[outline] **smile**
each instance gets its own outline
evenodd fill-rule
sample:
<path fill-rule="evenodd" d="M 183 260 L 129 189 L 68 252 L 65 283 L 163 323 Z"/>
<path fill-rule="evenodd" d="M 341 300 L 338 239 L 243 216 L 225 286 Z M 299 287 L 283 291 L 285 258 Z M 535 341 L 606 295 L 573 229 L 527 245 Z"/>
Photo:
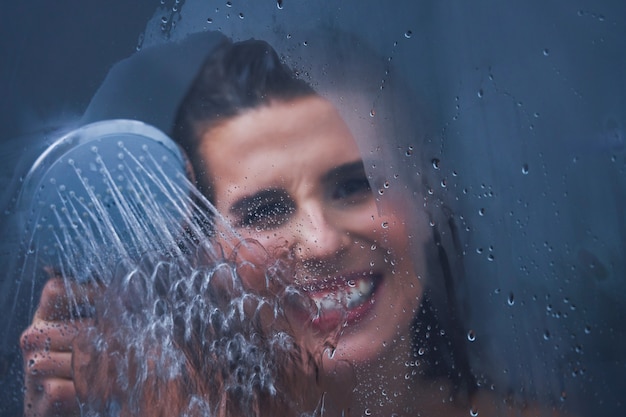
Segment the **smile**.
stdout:
<path fill-rule="evenodd" d="M 330 280 L 306 286 L 304 290 L 317 306 L 318 314 L 312 321 L 319 327 L 327 327 L 338 320 L 343 320 L 346 325 L 351 324 L 365 315 L 373 307 L 375 294 L 382 276 L 369 272 L 365 272 L 339 276 Z"/>

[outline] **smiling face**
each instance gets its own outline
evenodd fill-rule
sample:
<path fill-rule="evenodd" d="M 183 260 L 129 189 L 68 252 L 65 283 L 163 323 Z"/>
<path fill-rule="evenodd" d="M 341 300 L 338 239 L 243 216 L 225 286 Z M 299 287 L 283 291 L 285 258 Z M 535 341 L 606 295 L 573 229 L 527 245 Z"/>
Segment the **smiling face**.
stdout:
<path fill-rule="evenodd" d="M 322 329 L 333 326 L 340 316 L 346 323 L 336 353 L 339 358 L 362 362 L 372 362 L 401 338 L 405 350 L 410 348 L 410 326 L 422 293 L 422 286 L 412 265 L 424 265 L 423 259 L 416 259 L 416 253 L 409 253 L 408 235 L 402 213 L 385 210 L 381 216 L 368 181 L 360 154 L 352 134 L 333 106 L 327 101 L 315 95 L 286 102 L 279 101 L 244 113 L 221 123 L 205 132 L 199 149 L 200 155 L 206 162 L 216 206 L 242 237 L 256 239 L 267 248 L 288 248 L 297 260 L 294 284 L 307 292 L 319 308 L 320 314 L 312 324 Z M 412 238 L 419 249 L 425 238 L 425 233 L 420 233 Z"/>

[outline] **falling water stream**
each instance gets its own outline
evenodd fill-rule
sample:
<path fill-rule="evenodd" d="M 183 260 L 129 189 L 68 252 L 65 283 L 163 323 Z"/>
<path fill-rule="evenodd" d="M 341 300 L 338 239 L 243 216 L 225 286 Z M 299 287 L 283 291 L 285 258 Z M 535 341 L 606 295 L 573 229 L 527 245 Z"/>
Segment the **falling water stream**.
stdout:
<path fill-rule="evenodd" d="M 38 159 L 26 177 L 20 199 L 26 218 L 15 301 L 29 293 L 31 310 L 37 305 L 36 290 L 49 276 L 62 276 L 66 283 L 70 321 L 91 319 L 74 343 L 73 372 L 84 415 L 258 415 L 271 411 L 285 416 L 323 413 L 324 383 L 318 379 L 321 355 L 334 347 L 339 330 L 322 335 L 306 326 L 316 305 L 290 283 L 290 256 L 271 256 L 255 241 L 241 241 L 188 179 L 185 156 L 167 136 L 151 126 L 130 119 L 94 123 L 70 132 L 51 145 Z M 14 315 L 19 309 L 17 300 L 9 314 Z"/>

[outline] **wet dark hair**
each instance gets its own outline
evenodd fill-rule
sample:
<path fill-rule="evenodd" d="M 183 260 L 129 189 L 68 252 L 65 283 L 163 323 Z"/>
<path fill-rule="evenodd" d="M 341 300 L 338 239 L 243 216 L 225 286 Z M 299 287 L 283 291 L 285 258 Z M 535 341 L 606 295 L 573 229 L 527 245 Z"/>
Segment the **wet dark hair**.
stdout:
<path fill-rule="evenodd" d="M 178 109 L 171 135 L 180 144 L 188 155 L 196 176 L 197 185 L 210 201 L 214 200 L 210 180 L 206 174 L 206 161 L 202 160 L 198 150 L 203 133 L 221 122 L 254 108 L 269 104 L 273 101 L 288 101 L 317 94 L 305 81 L 296 77 L 295 73 L 281 61 L 275 50 L 265 41 L 251 39 L 234 43 L 228 39 L 216 47 L 204 64 Z"/>

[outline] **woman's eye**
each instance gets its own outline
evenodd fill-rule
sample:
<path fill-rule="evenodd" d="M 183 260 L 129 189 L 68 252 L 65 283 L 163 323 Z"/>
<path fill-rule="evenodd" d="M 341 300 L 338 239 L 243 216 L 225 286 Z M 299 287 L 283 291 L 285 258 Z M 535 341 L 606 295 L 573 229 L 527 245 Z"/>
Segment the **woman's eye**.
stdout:
<path fill-rule="evenodd" d="M 371 195 L 371 188 L 369 182 L 365 176 L 360 177 L 348 178 L 338 181 L 335 186 L 331 197 L 335 200 L 340 200 L 352 204 L 357 203 L 369 198 Z"/>
<path fill-rule="evenodd" d="M 236 201 L 230 209 L 231 214 L 235 217 L 234 226 L 242 228 L 253 228 L 257 230 L 270 229 L 276 228 L 281 226 L 289 220 L 295 211 L 296 206 L 294 201 L 285 190 L 279 189 L 264 189 Z"/>
<path fill-rule="evenodd" d="M 279 227 L 285 223 L 290 217 L 294 211 L 294 206 L 283 201 L 271 201 L 269 202 L 259 202 L 259 204 L 248 208 L 241 216 L 240 225 L 243 227 L 261 229 L 270 229 Z"/>

